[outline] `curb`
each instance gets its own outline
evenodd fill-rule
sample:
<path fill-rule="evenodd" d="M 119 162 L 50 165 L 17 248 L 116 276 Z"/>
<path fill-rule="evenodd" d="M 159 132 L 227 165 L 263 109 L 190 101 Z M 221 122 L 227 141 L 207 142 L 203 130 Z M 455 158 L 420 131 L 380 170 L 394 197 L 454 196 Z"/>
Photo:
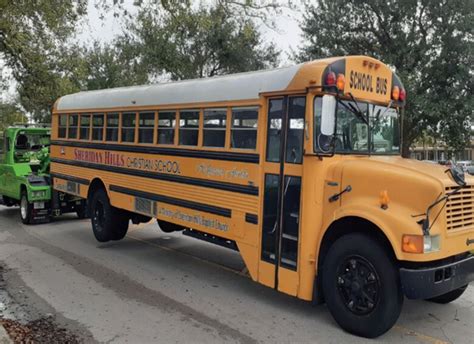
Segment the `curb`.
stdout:
<path fill-rule="evenodd" d="M 10 338 L 3 326 L 3 325 L 0 324 L 0 344 L 13 344 L 13 342 Z"/>

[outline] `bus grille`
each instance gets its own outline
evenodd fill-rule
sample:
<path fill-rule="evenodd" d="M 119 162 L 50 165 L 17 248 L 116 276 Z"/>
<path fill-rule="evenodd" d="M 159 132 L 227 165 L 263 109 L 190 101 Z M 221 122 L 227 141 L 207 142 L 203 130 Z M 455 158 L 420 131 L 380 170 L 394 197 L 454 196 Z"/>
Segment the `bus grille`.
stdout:
<path fill-rule="evenodd" d="M 464 188 L 456 194 L 450 197 L 449 198 L 446 204 L 447 224 L 447 230 L 452 231 L 472 229 L 474 228 L 474 186 L 469 186 Z M 449 193 L 457 187 L 447 187 L 445 192 Z"/>

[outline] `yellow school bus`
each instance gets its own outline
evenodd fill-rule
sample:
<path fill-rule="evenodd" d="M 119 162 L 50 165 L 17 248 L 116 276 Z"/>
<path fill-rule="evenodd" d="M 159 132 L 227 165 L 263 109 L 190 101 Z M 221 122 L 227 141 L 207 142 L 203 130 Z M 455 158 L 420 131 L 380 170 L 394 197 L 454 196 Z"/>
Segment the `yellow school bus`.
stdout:
<path fill-rule="evenodd" d="M 400 158 L 402 111 L 406 97 L 405 89 L 396 74 L 382 62 L 368 56 L 347 56 L 322 59 L 284 68 L 177 82 L 76 93 L 62 97 L 54 105 L 52 123 L 51 170 L 57 190 L 87 199 L 94 235 L 98 241 L 120 240 L 126 235 L 129 224 L 156 220 L 164 232 L 176 231 L 239 251 L 253 281 L 307 301 L 325 302 L 338 324 L 348 332 L 367 337 L 376 337 L 390 329 L 399 317 L 404 297 L 447 303 L 459 297 L 474 277 L 474 198 L 473 181 L 459 170 Z"/>

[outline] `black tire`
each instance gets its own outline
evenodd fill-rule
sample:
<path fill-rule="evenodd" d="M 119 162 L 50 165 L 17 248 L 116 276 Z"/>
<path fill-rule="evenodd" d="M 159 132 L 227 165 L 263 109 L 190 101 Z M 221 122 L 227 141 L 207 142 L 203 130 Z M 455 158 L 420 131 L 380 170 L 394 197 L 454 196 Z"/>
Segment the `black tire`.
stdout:
<path fill-rule="evenodd" d="M 447 304 L 461 297 L 466 290 L 468 286 L 468 284 L 457 289 L 453 290 L 449 292 L 433 298 L 428 299 L 428 301 L 441 304 Z"/>
<path fill-rule="evenodd" d="M 91 199 L 91 203 L 90 207 L 91 211 L 91 221 L 94 235 L 97 241 L 102 242 L 106 242 L 112 240 L 120 240 L 126 235 L 129 223 L 129 218 L 123 210 L 111 206 L 106 190 L 100 189 L 95 191 Z"/>
<path fill-rule="evenodd" d="M 7 196 L 3 196 L 2 199 L 3 197 L 3 204 L 8 207 L 11 207 L 19 203 L 15 200 Z"/>
<path fill-rule="evenodd" d="M 330 312 L 340 327 L 350 333 L 367 338 L 375 338 L 389 330 L 396 322 L 400 314 L 404 298 L 401 287 L 398 271 L 393 261 L 383 247 L 375 240 L 363 234 L 355 233 L 346 235 L 340 238 L 331 246 L 323 264 L 322 286 L 325 299 Z"/>
<path fill-rule="evenodd" d="M 22 223 L 27 224 L 31 224 L 33 221 L 33 214 L 32 216 L 33 205 L 28 201 L 27 192 L 24 190 L 21 191 L 20 202 L 20 216 Z"/>
<path fill-rule="evenodd" d="M 157 220 L 157 223 L 161 230 L 166 233 L 171 233 L 177 231 L 181 231 L 185 229 L 185 227 L 169 222 L 161 220 Z"/>

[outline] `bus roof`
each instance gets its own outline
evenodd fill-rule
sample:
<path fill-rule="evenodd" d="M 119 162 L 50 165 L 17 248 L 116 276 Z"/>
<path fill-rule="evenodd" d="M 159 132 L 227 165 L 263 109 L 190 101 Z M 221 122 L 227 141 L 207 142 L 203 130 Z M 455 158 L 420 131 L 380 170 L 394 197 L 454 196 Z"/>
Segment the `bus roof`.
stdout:
<path fill-rule="evenodd" d="M 81 92 L 61 97 L 55 104 L 55 111 L 88 111 L 117 108 L 174 105 L 221 102 L 249 100 L 259 99 L 261 93 L 265 93 L 289 91 L 303 91 L 310 85 L 310 81 L 317 80 L 317 84 L 321 86 L 321 77 L 326 67 L 339 61 L 353 59 L 368 59 L 384 66 L 380 61 L 364 56 L 348 56 L 322 59 L 303 63 L 288 67 L 205 78 L 139 86 L 125 87 Z"/>

